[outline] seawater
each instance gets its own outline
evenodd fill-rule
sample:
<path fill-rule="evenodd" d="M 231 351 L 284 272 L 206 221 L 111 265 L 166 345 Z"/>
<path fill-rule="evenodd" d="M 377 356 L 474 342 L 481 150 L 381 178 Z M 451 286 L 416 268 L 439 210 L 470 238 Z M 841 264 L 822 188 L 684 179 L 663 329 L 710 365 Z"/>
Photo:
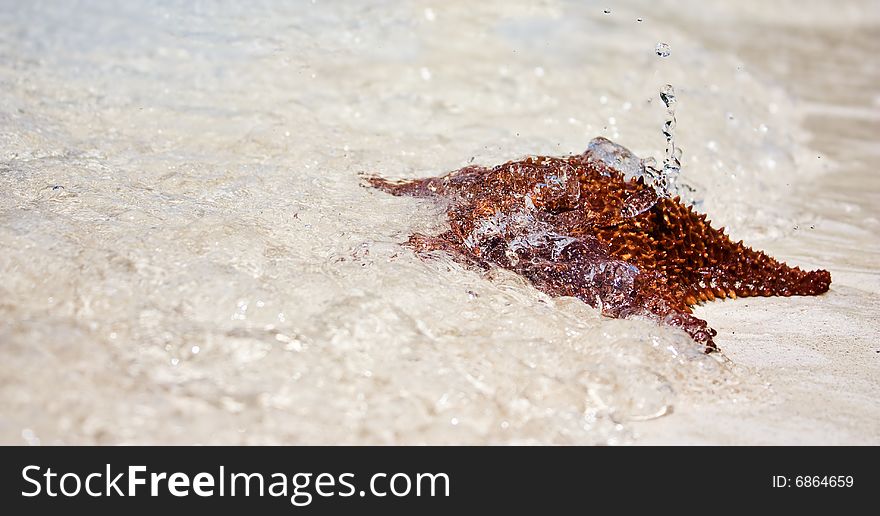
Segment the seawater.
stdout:
<path fill-rule="evenodd" d="M 879 18 L 869 2 L 849 4 L 832 24 L 821 4 L 633 2 L 610 10 L 602 3 L 547 0 L 542 2 L 145 2 L 86 1 L 0 2 L 0 438 L 4 443 L 637 443 L 639 421 L 674 418 L 679 406 L 754 404 L 768 396 L 767 380 L 720 354 L 708 356 L 682 333 L 647 322 L 608 320 L 575 299 L 549 299 L 509 272 L 468 270 L 440 254 L 422 260 L 398 245 L 413 232 L 442 232 L 444 207 L 363 188 L 361 173 L 403 178 L 441 174 L 473 163 L 489 165 L 531 154 L 581 153 L 594 136 L 604 136 L 645 157 L 663 158 L 666 108 L 657 93 L 667 83 L 675 86 L 675 148 L 682 148 L 679 180 L 693 188 L 701 209 L 736 237 L 788 251 L 781 259 L 811 267 L 847 264 L 857 279 L 873 256 L 839 252 L 841 241 L 871 242 L 879 223 L 863 190 L 812 202 L 792 186 L 814 184 L 841 169 L 856 174 L 879 152 L 863 131 L 839 132 L 832 151 L 816 151 L 815 132 L 852 119 L 877 126 L 879 97 L 870 80 L 857 87 L 870 95 L 857 106 L 835 97 L 805 102 L 798 70 L 781 70 L 759 48 L 784 48 L 783 65 L 807 60 L 816 48 L 801 46 L 798 34 L 823 26 L 827 46 Z M 720 328 L 719 346 L 736 341 L 734 322 Z M 797 245 L 812 223 L 826 238 Z M 723 308 L 747 318 L 748 308 L 726 302 Z M 795 311 L 786 316 L 807 327 L 811 316 Z M 809 116 L 818 112 L 832 119 L 810 127 Z M 786 300 L 790 307 L 816 306 L 809 300 Z M 669 55 L 658 57 L 657 42 L 668 43 Z M 849 78 L 827 77 L 828 89 Z"/>

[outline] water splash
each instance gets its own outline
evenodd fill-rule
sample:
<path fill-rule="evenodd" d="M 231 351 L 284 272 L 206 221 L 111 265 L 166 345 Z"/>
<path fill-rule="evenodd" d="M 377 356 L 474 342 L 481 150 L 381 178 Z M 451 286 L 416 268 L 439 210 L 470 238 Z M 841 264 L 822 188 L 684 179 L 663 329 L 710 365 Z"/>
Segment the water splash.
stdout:
<path fill-rule="evenodd" d="M 672 85 L 666 84 L 660 89 L 660 97 L 666 107 L 666 117 L 663 127 L 663 132 L 667 143 L 661 179 L 661 187 L 666 195 L 672 195 L 678 192 L 677 182 L 681 167 L 681 149 L 676 147 L 675 142 L 675 129 L 676 125 L 675 108 L 676 98 L 674 89 Z"/>
<path fill-rule="evenodd" d="M 627 180 L 644 176 L 645 174 L 644 165 L 647 160 L 642 160 L 628 149 L 603 137 L 595 137 L 588 145 L 589 160 L 602 162 L 606 166 L 621 173 Z M 647 179 L 653 180 L 653 176 Z"/>
<path fill-rule="evenodd" d="M 664 136 L 666 140 L 666 149 L 662 169 L 657 168 L 656 160 L 650 157 L 640 161 L 645 176 L 650 179 L 658 195 L 665 197 L 682 196 L 677 182 L 681 167 L 681 149 L 675 146 L 675 129 L 676 125 L 675 106 L 677 100 L 673 86 L 666 83 L 660 90 L 659 95 L 666 108 L 666 114 L 662 130 Z M 668 44 L 664 42 L 658 42 L 655 48 L 655 53 L 662 58 L 666 58 L 672 53 Z M 692 202 L 692 199 L 682 199 L 686 202 Z"/>
<path fill-rule="evenodd" d="M 664 136 L 666 140 L 666 149 L 662 167 L 658 169 L 656 160 L 651 157 L 642 160 L 641 164 L 645 175 L 650 178 L 658 195 L 665 197 L 680 196 L 685 203 L 694 203 L 690 194 L 686 195 L 683 189 L 690 193 L 694 190 L 686 185 L 678 185 L 678 177 L 680 173 L 682 150 L 675 145 L 675 129 L 676 125 L 675 106 L 677 99 L 672 85 L 666 84 L 660 89 L 660 97 L 666 108 L 666 115 L 662 130 Z"/>
<path fill-rule="evenodd" d="M 659 56 L 663 58 L 669 57 L 671 50 L 668 44 L 663 42 L 659 42 L 655 48 L 655 53 Z"/>

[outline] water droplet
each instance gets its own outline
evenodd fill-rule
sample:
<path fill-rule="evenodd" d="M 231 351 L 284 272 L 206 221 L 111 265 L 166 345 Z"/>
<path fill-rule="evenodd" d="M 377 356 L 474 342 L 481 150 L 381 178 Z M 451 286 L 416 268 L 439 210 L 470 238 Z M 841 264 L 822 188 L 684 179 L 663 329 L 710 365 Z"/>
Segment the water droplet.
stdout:
<path fill-rule="evenodd" d="M 671 108 L 672 104 L 676 103 L 676 98 L 674 89 L 672 85 L 666 84 L 661 88 L 660 93 L 660 97 L 662 101 L 663 101 L 667 108 Z"/>
<path fill-rule="evenodd" d="M 537 67 L 535 67 L 533 71 L 534 71 L 535 76 L 539 77 L 543 77 L 545 74 L 545 72 L 543 68 L 539 66 Z"/>
<path fill-rule="evenodd" d="M 678 194 L 677 178 L 681 168 L 681 149 L 677 148 L 675 144 L 674 132 L 676 124 L 675 111 L 676 96 L 672 85 L 666 84 L 660 89 L 660 97 L 666 107 L 666 118 L 664 122 L 662 131 L 667 143 L 665 157 L 663 163 L 662 171 L 646 168 L 646 172 L 655 178 L 655 186 L 659 195 L 670 197 Z"/>
<path fill-rule="evenodd" d="M 437 18 L 432 8 L 426 8 L 424 11 L 424 16 L 427 21 L 433 21 Z"/>
<path fill-rule="evenodd" d="M 607 15 L 611 13 L 611 10 L 610 9 L 606 9 L 602 11 L 604 12 L 603 13 Z"/>
<path fill-rule="evenodd" d="M 430 71 L 427 67 L 422 67 L 420 70 L 420 74 L 423 80 L 428 81 L 431 79 L 432 75 Z"/>
<path fill-rule="evenodd" d="M 664 58 L 668 57 L 671 53 L 669 45 L 663 42 L 661 42 L 656 45 L 655 50 L 656 54 L 661 57 Z"/>
<path fill-rule="evenodd" d="M 641 23 L 642 21 L 643 23 L 643 18 L 637 18 L 637 22 Z"/>
<path fill-rule="evenodd" d="M 198 354 L 200 351 L 200 346 L 196 345 L 194 345 L 193 347 L 192 345 L 191 352 L 194 354 Z"/>

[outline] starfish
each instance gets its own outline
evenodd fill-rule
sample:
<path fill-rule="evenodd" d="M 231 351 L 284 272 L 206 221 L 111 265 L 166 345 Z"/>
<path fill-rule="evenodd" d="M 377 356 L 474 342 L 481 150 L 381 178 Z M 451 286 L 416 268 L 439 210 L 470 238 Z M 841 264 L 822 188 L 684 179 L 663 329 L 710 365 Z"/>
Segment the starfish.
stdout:
<path fill-rule="evenodd" d="M 618 318 L 647 318 L 685 331 L 708 352 L 717 349 L 712 338 L 718 333 L 692 314 L 691 307 L 709 300 L 754 296 L 818 295 L 827 291 L 831 280 L 827 270 L 803 271 L 730 239 L 722 229 L 714 229 L 704 215 L 652 184 L 640 161 L 626 149 L 603 138 L 595 138 L 585 153 L 563 157 L 534 156 L 489 168 L 469 166 L 440 177 L 393 182 L 379 177 L 367 178 L 370 185 L 392 194 L 445 200 L 449 229 L 438 235 L 413 234 L 405 244 L 421 254 L 443 250 L 457 260 L 485 268 L 495 266 L 511 270 L 527 278 L 538 289 L 552 296 L 573 296 L 600 310 L 603 315 Z"/>

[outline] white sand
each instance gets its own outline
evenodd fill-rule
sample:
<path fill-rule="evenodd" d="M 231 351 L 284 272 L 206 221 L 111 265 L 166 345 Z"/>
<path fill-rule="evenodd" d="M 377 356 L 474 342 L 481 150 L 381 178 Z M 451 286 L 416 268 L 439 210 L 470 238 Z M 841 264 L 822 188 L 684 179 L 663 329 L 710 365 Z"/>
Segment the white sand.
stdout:
<path fill-rule="evenodd" d="M 880 154 L 880 70 L 877 63 L 880 16 L 874 2 L 668 2 L 637 2 L 611 9 L 579 2 L 417 2 L 181 4 L 65 2 L 0 3 L 0 443 L 872 443 L 880 441 L 878 309 L 880 305 L 878 179 L 873 166 Z M 597 134 L 612 138 L 643 156 L 662 154 L 660 87 L 667 82 L 678 91 L 678 143 L 684 150 L 683 180 L 696 187 L 700 206 L 733 235 L 790 263 L 832 271 L 832 290 L 823 297 L 726 301 L 697 309 L 716 330 L 724 356 L 707 357 L 682 333 L 644 322 L 606 320 L 575 299 L 549 299 L 507 272 L 480 274 L 442 258 L 423 261 L 397 245 L 413 231 L 440 231 L 443 211 L 430 203 L 395 198 L 360 187 L 358 174 L 366 170 L 400 178 L 439 174 L 472 162 L 490 164 L 528 154 L 578 153 Z M 672 49 L 667 59 L 653 53 L 661 40 Z"/>

